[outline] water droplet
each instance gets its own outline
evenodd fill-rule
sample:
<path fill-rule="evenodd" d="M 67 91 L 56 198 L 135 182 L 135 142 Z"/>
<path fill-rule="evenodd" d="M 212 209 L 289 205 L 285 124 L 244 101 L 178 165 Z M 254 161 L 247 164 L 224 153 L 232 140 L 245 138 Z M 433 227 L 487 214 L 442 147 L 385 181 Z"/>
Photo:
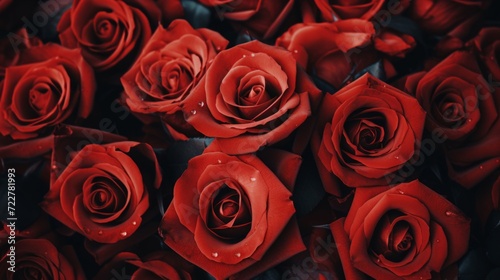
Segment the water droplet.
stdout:
<path fill-rule="evenodd" d="M 483 170 L 481 169 L 485 168 L 481 165 L 479 167 L 479 169 Z"/>
<path fill-rule="evenodd" d="M 138 224 L 136 223 L 138 222 L 134 221 L 132 223 L 134 226 Z"/>
<path fill-rule="evenodd" d="M 220 51 L 222 48 L 219 46 L 217 46 L 216 49 L 218 51 Z"/>
<path fill-rule="evenodd" d="M 120 235 L 124 237 L 127 236 L 127 232 L 121 232 Z"/>
<path fill-rule="evenodd" d="M 472 122 L 472 118 L 471 120 L 470 118 L 466 121 L 471 122 Z"/>
<path fill-rule="evenodd" d="M 246 55 L 244 53 L 243 58 L 246 58 Z"/>
<path fill-rule="evenodd" d="M 56 170 L 57 169 L 57 165 L 55 164 L 54 163 L 51 167 L 52 170 Z"/>
<path fill-rule="evenodd" d="M 399 159 L 399 156 L 395 156 L 395 159 Z"/>
<path fill-rule="evenodd" d="M 298 53 L 298 50 L 293 50 L 294 53 Z"/>
<path fill-rule="evenodd" d="M 101 231 L 100 229 L 98 232 L 99 235 L 102 235 L 103 233 L 102 229 Z"/>
<path fill-rule="evenodd" d="M 438 243 L 441 241 L 438 239 L 435 241 Z"/>
<path fill-rule="evenodd" d="M 377 259 L 377 263 L 380 263 L 382 261 L 379 259 Z"/>
<path fill-rule="evenodd" d="M 85 233 L 89 234 L 91 232 L 89 228 L 84 228 Z"/>
<path fill-rule="evenodd" d="M 205 104 L 204 101 L 200 101 L 199 103 L 198 101 L 198 105 L 201 107 L 204 107 Z"/>
<path fill-rule="evenodd" d="M 253 53 L 252 52 L 251 57 L 255 57 L 255 53 Z"/>
<path fill-rule="evenodd" d="M 220 165 L 222 162 L 221 160 L 217 160 L 217 161 Z"/>
<path fill-rule="evenodd" d="M 239 258 L 240 256 L 241 258 L 241 253 L 236 253 L 235 256 Z"/>
<path fill-rule="evenodd" d="M 212 255 L 215 259 L 216 258 L 218 257 L 218 253 L 217 252 L 213 252 Z"/>
<path fill-rule="evenodd" d="M 191 110 L 191 114 L 194 115 L 198 112 L 195 110 Z"/>
<path fill-rule="evenodd" d="M 384 84 L 383 86 L 385 89 L 387 85 Z"/>
<path fill-rule="evenodd" d="M 446 216 L 450 216 L 455 215 L 455 213 L 451 211 L 446 211 L 445 214 Z"/>
<path fill-rule="evenodd" d="M 253 182 L 257 181 L 256 180 L 256 178 L 253 177 L 249 179 L 252 181 Z"/>
<path fill-rule="evenodd" d="M 402 190 L 398 190 L 399 193 L 401 194 L 405 194 Z"/>

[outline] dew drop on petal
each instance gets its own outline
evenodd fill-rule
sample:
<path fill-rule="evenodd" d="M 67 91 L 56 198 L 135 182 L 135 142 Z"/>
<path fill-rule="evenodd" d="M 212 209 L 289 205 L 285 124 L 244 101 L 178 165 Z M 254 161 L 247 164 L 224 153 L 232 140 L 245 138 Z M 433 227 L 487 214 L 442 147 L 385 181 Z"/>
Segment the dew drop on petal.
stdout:
<path fill-rule="evenodd" d="M 243 58 L 246 58 L 246 55 L 244 53 Z"/>
<path fill-rule="evenodd" d="M 222 48 L 219 46 L 217 46 L 216 49 L 218 51 L 220 51 Z"/>
<path fill-rule="evenodd" d="M 253 53 L 252 52 L 251 57 L 255 57 L 255 53 Z"/>
<path fill-rule="evenodd" d="M 134 226 L 138 224 L 136 223 L 138 222 L 134 221 L 132 223 Z"/>
<path fill-rule="evenodd" d="M 200 101 L 199 103 L 198 101 L 198 105 L 201 107 L 204 107 L 205 104 L 204 101 Z"/>
<path fill-rule="evenodd" d="M 451 211 L 446 211 L 445 214 L 447 216 L 451 216 L 456 214 Z"/>
<path fill-rule="evenodd" d="M 402 190 L 398 190 L 399 193 L 401 194 L 405 194 Z"/>
<path fill-rule="evenodd" d="M 216 161 L 220 164 L 223 162 L 220 160 Z"/>
<path fill-rule="evenodd" d="M 120 235 L 124 237 L 127 236 L 127 232 L 121 232 Z"/>
<path fill-rule="evenodd" d="M 191 110 L 191 114 L 194 115 L 198 112 L 195 110 Z"/>
<path fill-rule="evenodd" d="M 472 119 L 468 118 L 470 119 L 467 119 L 468 122 L 472 122 Z"/>
<path fill-rule="evenodd" d="M 435 241 L 438 243 L 441 241 L 438 239 Z"/>
<path fill-rule="evenodd" d="M 294 53 L 298 53 L 298 50 L 293 50 Z"/>
<path fill-rule="evenodd" d="M 249 179 L 253 182 L 257 181 L 256 180 L 256 179 L 257 178 L 253 177 Z"/>
<path fill-rule="evenodd" d="M 399 159 L 399 156 L 395 156 L 395 159 Z"/>
<path fill-rule="evenodd" d="M 479 169 L 483 170 L 481 169 L 485 168 L 481 165 L 479 167 Z"/>
<path fill-rule="evenodd" d="M 102 235 L 103 233 L 102 229 L 101 231 L 100 229 L 98 232 L 99 235 Z"/>
<path fill-rule="evenodd" d="M 240 256 L 241 258 L 241 253 L 236 253 L 235 256 L 239 258 Z"/>
<path fill-rule="evenodd" d="M 217 258 L 218 257 L 218 253 L 217 252 L 213 252 L 212 255 L 213 257 Z"/>
<path fill-rule="evenodd" d="M 88 234 L 91 232 L 89 228 L 84 228 L 84 232 Z"/>

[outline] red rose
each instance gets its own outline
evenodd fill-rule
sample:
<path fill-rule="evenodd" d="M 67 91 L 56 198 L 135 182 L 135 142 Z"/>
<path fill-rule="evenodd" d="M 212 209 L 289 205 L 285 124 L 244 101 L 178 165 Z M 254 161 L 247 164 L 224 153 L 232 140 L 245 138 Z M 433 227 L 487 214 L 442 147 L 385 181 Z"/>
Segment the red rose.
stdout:
<path fill-rule="evenodd" d="M 455 52 L 428 72 L 421 72 L 410 75 L 405 79 L 404 86 L 405 90 L 415 96 L 427 114 L 426 126 L 427 130 L 443 135 L 449 167 L 448 171 L 451 178 L 466 187 L 471 188 L 500 167 L 500 148 L 496 144 L 500 139 L 498 132 L 500 128 L 499 116 L 500 108 L 500 89 L 488 84 L 482 75 L 473 55 L 466 52 Z"/>
<path fill-rule="evenodd" d="M 16 242 L 15 247 L 15 258 L 14 256 L 15 269 L 14 273 L 8 270 L 10 258 L 7 253 L 1 258 L 0 271 L 1 278 L 6 280 L 21 279 L 48 279 L 61 280 L 70 279 L 81 280 L 86 279 L 78 263 L 78 259 L 73 251 L 67 250 L 59 252 L 51 242 L 45 239 L 24 239 Z"/>
<path fill-rule="evenodd" d="M 123 96 L 128 107 L 134 112 L 144 114 L 160 113 L 171 129 L 189 134 L 189 129 L 181 130 L 186 125 L 182 117 L 181 104 L 201 78 L 217 53 L 226 47 L 229 42 L 216 32 L 206 29 L 194 29 L 184 20 L 176 20 L 170 24 L 166 30 L 160 25 L 151 38 L 138 59 L 132 67 L 121 79 L 124 89 Z M 179 123 L 175 122 L 179 114 L 183 122 Z"/>
<path fill-rule="evenodd" d="M 242 0 L 199 0 L 199 2 L 207 6 L 214 7 L 215 12 L 220 19 L 227 19 L 233 22 L 235 26 L 246 31 L 252 35 L 261 38 L 266 39 L 274 35 L 283 24 L 292 10 L 295 0 L 275 0 L 271 1 L 263 0 L 250 1 Z"/>
<path fill-rule="evenodd" d="M 101 269 L 93 279 L 98 280 L 107 280 L 112 279 L 117 275 L 127 275 L 133 279 L 161 279 L 184 280 L 188 280 L 195 279 L 194 266 L 188 263 L 184 260 L 174 253 L 166 251 L 159 251 L 147 255 L 146 257 L 142 258 L 135 254 L 127 252 L 119 253 L 116 255 L 105 265 Z"/>
<path fill-rule="evenodd" d="M 319 96 L 320 92 L 309 79 L 305 73 L 297 67 L 297 63 L 289 52 L 276 47 L 266 45 L 257 41 L 252 41 L 221 52 L 216 57 L 206 74 L 197 86 L 186 99 L 183 108 L 187 122 L 204 135 L 215 138 L 224 153 L 234 154 L 251 153 L 266 145 L 273 144 L 287 137 L 304 122 L 311 112 L 310 100 Z"/>
<path fill-rule="evenodd" d="M 39 47 L 33 47 L 23 50 L 16 59 L 16 66 L 6 67 L 0 99 L 0 132 L 3 136 L 8 135 L 15 140 L 33 138 L 46 133 L 48 129 L 67 120 L 71 117 L 77 118 L 85 118 L 90 114 L 93 104 L 95 85 L 94 74 L 91 67 L 84 61 L 79 50 L 70 50 L 54 44 L 49 44 Z"/>
<path fill-rule="evenodd" d="M 57 27 L 62 45 L 71 48 L 81 48 L 84 57 L 97 72 L 102 72 L 108 70 L 114 75 L 125 72 L 147 42 L 151 36 L 153 29 L 161 19 L 161 11 L 153 0 L 75 0 L 70 10 L 64 13 Z"/>
<path fill-rule="evenodd" d="M 500 67 L 498 62 L 500 61 L 500 27 L 487 27 L 482 29 L 479 33 L 469 44 L 473 46 L 477 51 L 481 57 L 481 61 L 485 64 L 489 72 L 492 76 L 493 80 L 500 81 Z M 487 80 L 490 81 L 489 77 Z"/>
<path fill-rule="evenodd" d="M 161 175 L 156 157 L 151 147 L 146 144 L 125 141 L 102 145 L 90 144 L 71 156 L 71 160 L 68 165 L 51 185 L 42 205 L 43 209 L 68 227 L 91 240 L 102 243 L 113 243 L 126 238 L 133 234 L 141 224 L 143 214 L 149 209 L 149 191 L 159 188 L 161 181 Z"/>
<path fill-rule="evenodd" d="M 410 15 L 422 29 L 433 34 L 440 35 L 449 35 L 453 37 L 463 38 L 469 33 L 472 26 L 474 24 L 479 20 L 482 12 L 486 9 L 489 4 L 490 0 L 416 0 L 411 1 L 409 9 Z"/>
<path fill-rule="evenodd" d="M 344 19 L 358 18 L 368 20 L 370 19 L 381 9 L 385 2 L 385 0 L 359 0 L 355 1 L 337 0 L 303 0 L 305 5 L 307 5 L 303 11 L 305 18 L 319 18 L 319 21 L 333 22 Z"/>
<path fill-rule="evenodd" d="M 360 271 L 376 279 L 431 279 L 431 272 L 439 272 L 444 268 L 460 259 L 467 252 L 470 227 L 470 220 L 462 214 L 457 207 L 418 181 L 413 181 L 393 187 L 358 188 L 351 208 L 346 218 L 338 220 L 331 224 L 332 233 L 338 247 L 347 279 L 360 279 Z"/>
<path fill-rule="evenodd" d="M 242 277 L 249 278 L 283 261 L 305 249 L 294 216 L 295 209 L 291 200 L 291 193 L 275 175 L 255 155 L 230 156 L 220 152 L 207 152 L 190 160 L 187 169 L 177 181 L 174 187 L 174 198 L 167 210 L 160 226 L 160 231 L 167 245 L 183 257 L 211 274 L 217 279 L 235 278 Z"/>
<path fill-rule="evenodd" d="M 414 98 L 382 82 L 369 74 L 365 75 L 342 89 L 333 95 L 327 95 L 324 99 L 319 114 L 318 126 L 312 138 L 312 147 L 315 154 L 324 186 L 330 191 L 332 187 L 332 173 L 348 186 L 355 187 L 363 187 L 389 184 L 393 176 L 404 164 L 414 157 L 419 148 L 419 142 L 422 136 L 425 118 L 425 113 Z"/>
<path fill-rule="evenodd" d="M 352 19 L 329 23 L 296 24 L 276 40 L 276 45 L 283 47 L 291 51 L 298 63 L 309 73 L 318 77 L 339 90 L 345 83 L 351 81 L 353 74 L 358 73 L 367 67 L 381 60 L 387 77 L 395 75 L 394 70 L 386 57 L 402 57 L 415 46 L 415 41 L 411 36 L 386 30 L 377 35 L 373 23 L 365 20 Z"/>

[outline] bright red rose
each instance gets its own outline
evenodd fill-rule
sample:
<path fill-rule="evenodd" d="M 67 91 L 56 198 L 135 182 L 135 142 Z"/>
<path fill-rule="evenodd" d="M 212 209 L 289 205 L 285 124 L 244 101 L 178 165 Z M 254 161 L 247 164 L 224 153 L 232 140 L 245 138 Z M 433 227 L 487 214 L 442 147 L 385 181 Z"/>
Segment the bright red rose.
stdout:
<path fill-rule="evenodd" d="M 415 98 L 384 83 L 369 74 L 365 75 L 332 95 L 328 95 L 324 98 L 319 114 L 318 124 L 311 143 L 325 188 L 330 192 L 335 192 L 332 175 L 336 175 L 345 185 L 353 187 L 364 187 L 390 184 L 394 174 L 416 155 L 422 135 L 425 121 L 425 114 Z"/>
<path fill-rule="evenodd" d="M 109 70 L 112 75 L 120 75 L 126 71 L 151 37 L 152 32 L 164 16 L 154 0 L 149 0 L 75 0 L 71 8 L 62 17 L 57 27 L 62 45 L 71 48 L 81 48 L 84 57 L 97 72 L 101 72 Z"/>
<path fill-rule="evenodd" d="M 15 62 L 17 65 L 6 68 L 0 96 L 0 133 L 4 136 L 8 135 L 15 140 L 33 138 L 43 134 L 48 134 L 53 127 L 71 118 L 76 119 L 87 118 L 92 110 L 95 88 L 95 80 L 93 70 L 84 60 L 79 50 L 70 50 L 55 44 L 48 44 L 43 46 L 27 48 L 21 51 Z"/>
<path fill-rule="evenodd" d="M 414 181 L 391 187 L 357 188 L 352 206 L 347 217 L 336 221 L 330 225 L 338 247 L 347 279 L 363 279 L 360 271 L 376 279 L 431 279 L 433 272 L 439 272 L 444 268 L 460 259 L 467 252 L 470 228 L 470 220 L 453 204 L 418 181 Z"/>
<path fill-rule="evenodd" d="M 482 29 L 479 33 L 469 44 L 473 46 L 477 51 L 481 58 L 481 62 L 485 64 L 489 72 L 488 74 L 492 74 L 492 79 L 487 79 L 488 81 L 492 80 L 496 81 L 500 81 L 500 68 L 499 64 L 500 58 L 500 27 L 487 27 Z"/>
<path fill-rule="evenodd" d="M 146 144 L 123 141 L 104 145 L 90 144 L 74 154 L 70 154 L 71 160 L 68 165 L 51 185 L 50 189 L 42 203 L 42 207 L 45 211 L 68 227 L 91 240 L 102 243 L 113 243 L 129 237 L 136 231 L 141 224 L 143 216 L 150 206 L 149 192 L 160 187 L 161 179 L 159 166 L 152 148 Z"/>
<path fill-rule="evenodd" d="M 187 122 L 204 135 L 215 138 L 223 152 L 230 154 L 239 154 L 255 152 L 263 146 L 273 144 L 286 138 L 304 122 L 311 113 L 311 100 L 319 96 L 320 92 L 306 75 L 297 65 L 290 52 L 255 41 L 251 41 L 221 52 L 216 57 L 205 75 L 198 85 L 185 100 L 183 109 Z"/>
<path fill-rule="evenodd" d="M 214 7 L 215 12 L 220 19 L 226 19 L 231 21 L 237 28 L 242 29 L 254 36 L 261 38 L 266 39 L 274 35 L 283 24 L 292 10 L 295 0 L 275 0 L 271 1 L 265 0 L 256 0 L 252 1 L 242 0 L 199 0 L 200 3 L 210 7 Z"/>
<path fill-rule="evenodd" d="M 189 261 L 203 269 L 218 279 L 237 279 L 241 277 L 250 278 L 302 251 L 305 250 L 294 215 L 295 211 L 291 198 L 291 193 L 272 171 L 254 155 L 230 156 L 220 152 L 207 152 L 190 160 L 187 169 L 177 181 L 174 187 L 174 197 L 164 216 L 160 226 L 160 232 L 168 246 Z"/>
<path fill-rule="evenodd" d="M 462 38 L 468 35 L 472 26 L 479 20 L 483 12 L 489 4 L 490 0 L 413 0 L 410 4 L 409 11 L 410 15 L 422 29 L 433 34 L 440 35 L 449 35 L 453 37 Z"/>
<path fill-rule="evenodd" d="M 15 273 L 8 270 L 9 266 L 8 262 L 10 257 L 5 254 L 1 259 L 0 268 L 0 277 L 5 280 L 24 279 L 47 279 L 62 280 L 69 279 L 82 280 L 87 279 L 79 266 L 78 261 L 73 250 L 58 251 L 56 247 L 49 241 L 45 239 L 24 239 L 16 242 L 15 247 Z"/>
<path fill-rule="evenodd" d="M 404 89 L 416 97 L 420 104 L 427 113 L 426 127 L 429 131 L 443 135 L 448 163 L 448 171 L 451 178 L 467 188 L 471 188 L 496 170 L 500 170 L 500 147 L 494 143 L 500 142 L 500 124 L 498 115 L 500 111 L 500 88 L 488 84 L 482 74 L 473 54 L 466 52 L 456 52 L 427 72 L 421 72 L 410 75 L 405 79 Z"/>
<path fill-rule="evenodd" d="M 352 80 L 353 76 L 372 64 L 382 61 L 382 67 L 387 77 L 393 76 L 396 72 L 388 59 L 392 57 L 404 57 L 415 45 L 415 40 L 409 35 L 401 34 L 388 30 L 382 30 L 377 36 L 373 23 L 359 19 L 352 19 L 329 23 L 322 23 L 296 24 L 276 40 L 276 45 L 290 50 L 297 61 L 308 73 L 317 77 L 338 89 Z"/>
<path fill-rule="evenodd" d="M 184 100 L 200 80 L 218 52 L 224 49 L 228 43 L 221 35 L 208 29 L 193 29 L 186 20 L 176 20 L 170 24 L 167 29 L 159 26 L 132 67 L 121 79 L 124 90 L 123 98 L 132 112 L 143 114 L 159 113 L 175 137 L 177 131 L 188 135 L 193 134 L 193 128 L 187 128 L 180 108 Z M 183 120 L 178 123 L 178 119 Z"/>

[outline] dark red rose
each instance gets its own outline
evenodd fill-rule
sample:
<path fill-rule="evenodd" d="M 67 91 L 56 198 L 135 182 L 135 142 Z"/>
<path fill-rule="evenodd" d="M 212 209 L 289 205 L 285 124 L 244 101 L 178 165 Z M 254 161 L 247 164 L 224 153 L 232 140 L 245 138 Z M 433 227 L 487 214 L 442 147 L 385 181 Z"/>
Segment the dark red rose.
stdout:
<path fill-rule="evenodd" d="M 328 95 L 324 98 L 319 114 L 318 125 L 315 133 L 312 138 L 312 148 L 317 160 L 324 185 L 328 192 L 332 187 L 332 174 L 336 175 L 345 185 L 353 187 L 364 187 L 380 185 L 385 185 L 391 182 L 393 175 L 406 163 L 416 155 L 422 135 L 425 121 L 425 114 L 415 98 L 384 83 L 369 74 L 365 75 L 332 95 Z"/>
<path fill-rule="evenodd" d="M 339 0 L 303 0 L 305 7 L 303 7 L 303 12 L 305 19 L 314 19 L 318 18 L 320 22 L 334 22 L 339 20 L 355 18 L 370 20 L 383 6 L 386 0 L 357 0 L 353 1 Z"/>
<path fill-rule="evenodd" d="M 386 58 L 395 57 L 402 57 L 415 46 L 415 41 L 410 35 L 398 34 L 389 30 L 383 30 L 377 35 L 372 22 L 359 19 L 352 19 L 329 23 L 296 24 L 276 40 L 276 45 L 283 47 L 291 51 L 294 57 L 298 62 L 309 74 L 314 75 L 325 81 L 337 89 L 341 88 L 345 83 L 351 81 L 354 74 L 377 62 L 382 60 L 386 77 L 393 76 L 395 71 L 392 65 Z"/>
<path fill-rule="evenodd" d="M 217 53 L 226 47 L 228 43 L 221 35 L 208 29 L 193 29 L 186 20 L 176 20 L 170 24 L 167 29 L 159 26 L 132 67 L 121 79 L 124 90 L 123 98 L 132 112 L 143 114 L 159 113 L 170 129 L 185 134 L 192 134 L 194 129 L 182 129 L 186 126 L 181 109 L 182 103 L 203 76 L 206 70 L 213 60 Z M 181 123 L 176 123 L 177 119 L 181 119 Z"/>
<path fill-rule="evenodd" d="M 362 272 L 376 279 L 431 279 L 433 272 L 439 272 L 444 268 L 460 259 L 467 252 L 470 228 L 470 220 L 460 212 L 456 206 L 418 181 L 414 181 L 391 187 L 358 188 L 351 208 L 346 218 L 339 219 L 330 225 L 338 248 L 347 279 L 363 279 Z"/>
<path fill-rule="evenodd" d="M 75 253 L 71 250 L 58 251 L 56 247 L 49 241 L 45 239 L 24 239 L 16 242 L 15 247 L 15 256 L 14 260 L 15 266 L 15 273 L 8 270 L 10 266 L 8 262 L 10 259 L 6 252 L 1 259 L 0 268 L 0 277 L 5 280 L 24 279 L 47 279 L 62 280 L 69 279 L 82 280 L 86 279 L 78 263 Z"/>
<path fill-rule="evenodd" d="M 84 57 L 97 72 L 101 72 L 109 70 L 112 75 L 118 75 L 125 72 L 151 37 L 152 31 L 162 19 L 161 11 L 154 0 L 149 0 L 75 0 L 71 8 L 64 13 L 57 27 L 62 45 L 71 48 L 81 48 Z"/>
<path fill-rule="evenodd" d="M 500 128 L 499 116 L 500 108 L 500 89 L 493 87 L 485 81 L 473 54 L 466 52 L 455 52 L 428 72 L 421 72 L 410 75 L 404 81 L 404 90 L 414 95 L 427 113 L 426 129 L 434 133 L 439 133 L 445 142 L 447 159 L 449 164 L 448 172 L 451 178 L 467 188 L 471 188 L 493 172 L 499 169 L 500 149 L 498 145 L 494 144 L 500 140 L 498 132 Z"/>
<path fill-rule="evenodd" d="M 311 113 L 311 100 L 319 96 L 320 92 L 301 69 L 297 65 L 290 52 L 255 41 L 251 41 L 221 52 L 216 57 L 206 74 L 197 86 L 186 99 L 183 108 L 187 122 L 204 135 L 215 138 L 223 152 L 231 154 L 251 153 L 266 145 L 273 144 L 287 137 L 304 122 Z"/>
<path fill-rule="evenodd" d="M 160 231 L 167 245 L 190 262 L 200 267 L 218 279 L 235 278 L 250 278 L 302 251 L 305 250 L 294 215 L 295 211 L 291 198 L 291 193 L 276 176 L 255 155 L 230 156 L 220 152 L 207 152 L 190 160 L 187 169 L 174 185 L 174 197 L 164 216 L 160 226 Z"/>
<path fill-rule="evenodd" d="M 136 254 L 127 252 L 119 253 L 105 265 L 101 269 L 93 279 L 98 280 L 107 280 L 115 278 L 117 274 L 120 275 L 127 275 L 133 279 L 145 279 L 143 280 L 154 279 L 189 280 L 195 279 L 194 266 L 189 264 L 179 256 L 174 253 L 167 251 L 162 251 L 149 254 L 145 257 L 141 258 Z"/>
<path fill-rule="evenodd" d="M 500 68 L 499 64 L 500 58 L 500 27 L 487 27 L 482 29 L 479 33 L 469 44 L 475 48 L 479 54 L 481 58 L 482 63 L 484 63 L 489 72 L 492 76 L 492 80 L 496 81 L 500 81 Z M 489 77 L 487 80 L 490 81 Z"/>
<path fill-rule="evenodd" d="M 68 165 L 51 185 L 50 189 L 42 203 L 42 207 L 45 211 L 71 229 L 94 241 L 102 243 L 113 243 L 127 238 L 135 232 L 141 224 L 143 216 L 150 206 L 150 192 L 158 188 L 161 182 L 161 175 L 156 157 L 151 147 L 146 144 L 124 141 L 104 145 L 92 144 L 87 145 L 79 151 L 71 155 L 71 160 Z"/>
<path fill-rule="evenodd" d="M 0 98 L 0 133 L 5 136 L 9 135 L 14 140 L 33 138 L 45 133 L 49 129 L 67 120 L 71 117 L 78 119 L 88 117 L 92 109 L 95 89 L 95 82 L 93 70 L 84 60 L 79 50 L 70 50 L 55 44 L 49 44 L 42 46 L 29 48 L 22 51 L 16 59 L 16 65 L 6 68 Z"/>
<path fill-rule="evenodd" d="M 266 39 L 274 35 L 285 22 L 293 7 L 295 0 L 275 0 L 271 1 L 263 0 L 256 0 L 252 1 L 242 0 L 199 0 L 200 3 L 210 7 L 214 7 L 215 13 L 221 20 L 226 19 L 232 21 L 236 27 L 245 31 L 256 37 Z"/>
<path fill-rule="evenodd" d="M 23 50 L 35 46 L 39 46 L 43 44 L 39 38 L 29 36 L 26 29 L 22 28 L 17 31 L 17 32 L 9 34 L 9 37 L 0 39 L 0 81 L 4 79 L 5 73 L 5 68 L 9 66 L 16 65 L 19 59 L 21 50 Z"/>
<path fill-rule="evenodd" d="M 433 34 L 440 35 L 449 35 L 453 37 L 462 38 L 468 35 L 472 26 L 480 19 L 482 12 L 486 9 L 489 4 L 490 0 L 415 0 L 410 3 L 409 11 L 410 15 L 422 29 Z"/>

